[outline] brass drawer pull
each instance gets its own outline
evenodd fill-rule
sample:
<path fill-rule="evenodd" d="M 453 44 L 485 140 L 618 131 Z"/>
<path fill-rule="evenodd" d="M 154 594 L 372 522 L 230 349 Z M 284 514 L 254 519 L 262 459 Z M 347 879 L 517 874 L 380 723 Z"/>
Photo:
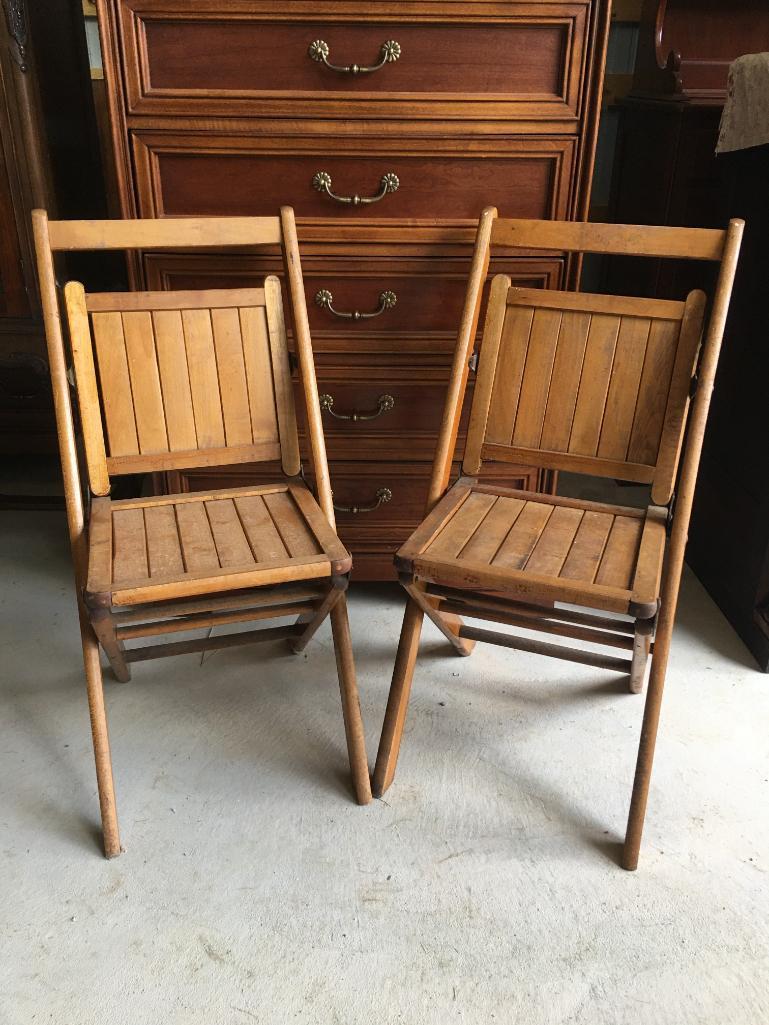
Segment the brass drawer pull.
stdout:
<path fill-rule="evenodd" d="M 392 493 L 390 489 L 386 487 L 382 487 L 377 490 L 374 502 L 368 505 L 362 506 L 352 505 L 354 506 L 342 506 L 334 504 L 335 511 L 339 512 L 356 514 L 375 511 L 383 504 L 391 501 L 392 497 Z"/>
<path fill-rule="evenodd" d="M 328 172 L 319 171 L 313 176 L 312 185 L 318 191 L 324 193 L 337 202 L 355 206 L 376 203 L 389 193 L 397 191 L 400 184 L 398 176 L 391 172 L 385 173 L 380 180 L 380 191 L 373 196 L 363 197 L 356 194 L 352 196 L 342 196 L 335 194 L 332 190 L 332 179 Z"/>
<path fill-rule="evenodd" d="M 388 394 L 381 395 L 378 400 L 378 408 L 373 413 L 360 413 L 354 412 L 350 414 L 342 414 L 335 412 L 333 408 L 334 402 L 334 398 L 329 394 L 320 394 L 319 399 L 321 408 L 337 419 L 353 421 L 353 422 L 374 420 L 383 414 L 392 410 L 395 405 L 395 401 L 394 397 Z"/>
<path fill-rule="evenodd" d="M 379 296 L 379 305 L 377 309 L 371 312 L 363 312 L 356 310 L 349 312 L 339 311 L 333 308 L 333 295 L 328 289 L 320 289 L 315 296 L 315 301 L 317 305 L 339 318 L 356 321 L 364 319 L 371 319 L 381 315 L 385 310 L 394 308 L 398 300 L 396 294 L 389 290 L 381 292 Z"/>
<path fill-rule="evenodd" d="M 378 70 L 388 63 L 393 63 L 399 59 L 402 52 L 400 44 L 394 40 L 387 40 L 380 46 L 379 62 L 371 66 L 362 66 L 355 64 L 344 66 L 335 65 L 329 62 L 330 47 L 324 40 L 319 39 L 312 42 L 308 50 L 308 54 L 311 59 L 323 64 L 333 71 L 354 75 L 370 73 Z"/>

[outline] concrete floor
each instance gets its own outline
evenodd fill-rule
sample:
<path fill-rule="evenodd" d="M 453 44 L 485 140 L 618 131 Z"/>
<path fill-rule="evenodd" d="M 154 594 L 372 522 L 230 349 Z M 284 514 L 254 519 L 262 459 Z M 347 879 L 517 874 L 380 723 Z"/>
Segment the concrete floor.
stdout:
<path fill-rule="evenodd" d="M 755 1025 L 769 1021 L 769 815 L 769 685 L 693 577 L 685 580 L 640 871 L 624 874 L 615 860 L 626 817 L 642 704 L 601 671 L 481 646 L 470 660 L 454 658 L 432 626 L 426 630 L 398 778 L 384 800 L 360 809 L 349 798 L 337 687 L 328 626 L 301 659 L 280 647 L 235 649 L 137 666 L 131 685 L 106 685 L 125 854 L 110 863 L 100 858 L 95 783 L 63 520 L 54 513 L 5 513 L 2 517 L 2 659 L 0 773 L 3 866 L 0 876 L 0 1021 L 4 1024 L 283 1023 L 444 1025 L 448 1023 Z M 352 617 L 370 759 L 375 755 L 401 614 L 402 601 L 395 587 L 353 589 Z"/>

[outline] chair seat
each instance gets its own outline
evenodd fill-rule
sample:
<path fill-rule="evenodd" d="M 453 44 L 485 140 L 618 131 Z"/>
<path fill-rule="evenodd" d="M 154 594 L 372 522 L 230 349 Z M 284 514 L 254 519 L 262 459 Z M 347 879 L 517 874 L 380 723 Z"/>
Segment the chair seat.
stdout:
<path fill-rule="evenodd" d="M 422 580 L 453 587 L 503 592 L 526 601 L 560 601 L 647 618 L 656 614 L 666 537 L 666 510 L 652 506 L 644 511 L 503 488 L 463 478 L 449 491 L 395 556 L 399 571 Z"/>
<path fill-rule="evenodd" d="M 90 607 L 131 605 L 293 581 L 322 578 L 350 572 L 351 560 L 308 488 L 298 484 L 281 483 L 206 493 L 176 495 L 115 501 L 96 497 L 92 503 L 89 534 L 89 562 L 86 601 Z"/>

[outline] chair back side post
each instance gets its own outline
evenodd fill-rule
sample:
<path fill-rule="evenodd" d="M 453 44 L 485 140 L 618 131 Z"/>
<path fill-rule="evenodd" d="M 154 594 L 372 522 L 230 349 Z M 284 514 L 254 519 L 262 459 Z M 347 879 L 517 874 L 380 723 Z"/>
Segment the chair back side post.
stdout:
<path fill-rule="evenodd" d="M 675 496 L 674 512 L 668 551 L 661 616 L 672 616 L 675 611 L 701 454 L 712 393 L 737 265 L 744 226 L 743 220 L 735 219 L 729 222 L 709 323 L 700 359 L 696 392 L 690 410 L 687 436 L 682 458 Z M 669 647 L 670 631 L 658 629 L 661 641 Z M 667 658 L 667 652 L 656 648 L 657 657 Z"/>
<path fill-rule="evenodd" d="M 306 410 L 311 459 L 318 502 L 332 527 L 335 528 L 335 517 L 316 376 L 299 250 L 294 213 L 291 207 L 282 207 L 280 213 L 283 242 L 283 258 L 289 289 L 295 342 Z"/>
<path fill-rule="evenodd" d="M 62 328 L 47 211 L 33 210 L 32 218 L 41 301 L 44 320 L 55 414 L 62 470 L 68 531 L 72 552 L 78 591 L 84 586 L 87 569 L 87 547 L 82 485 L 78 462 L 70 389 L 67 373 L 66 352 Z"/>
<path fill-rule="evenodd" d="M 469 371 L 469 359 L 476 337 L 481 308 L 483 290 L 489 267 L 492 230 L 497 214 L 496 207 L 487 207 L 482 211 L 477 230 L 467 289 L 437 444 L 425 512 L 429 513 L 446 490 L 450 476 Z"/>

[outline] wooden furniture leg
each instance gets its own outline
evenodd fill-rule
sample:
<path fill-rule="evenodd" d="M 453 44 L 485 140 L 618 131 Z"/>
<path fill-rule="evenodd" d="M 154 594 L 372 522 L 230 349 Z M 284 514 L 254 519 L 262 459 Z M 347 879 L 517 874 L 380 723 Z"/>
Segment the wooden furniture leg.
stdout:
<path fill-rule="evenodd" d="M 104 699 L 102 673 L 99 652 L 99 646 L 82 604 L 80 610 L 80 625 L 87 694 L 95 759 L 97 782 L 103 835 L 104 853 L 107 858 L 113 858 L 121 853 L 108 730 Z"/>
<path fill-rule="evenodd" d="M 297 624 L 305 625 L 305 630 L 299 637 L 289 640 L 289 645 L 292 652 L 297 654 L 303 651 L 320 626 L 348 587 L 348 578 L 334 578 L 332 586 L 317 607 L 311 612 L 300 616 L 297 620 Z"/>
<path fill-rule="evenodd" d="M 104 608 L 89 609 L 89 615 L 93 629 L 109 661 L 114 674 L 118 681 L 122 683 L 130 682 L 131 677 L 131 671 L 125 659 L 124 645 L 117 635 L 113 619 L 109 610 Z"/>
<path fill-rule="evenodd" d="M 666 603 L 661 610 L 647 692 L 627 828 L 622 857 L 622 867 L 630 871 L 637 869 L 644 821 L 646 810 L 658 728 L 676 604 L 674 599 L 672 603 Z"/>
<path fill-rule="evenodd" d="M 461 656 L 469 656 L 472 652 L 476 642 L 471 640 L 466 640 L 458 636 L 462 626 L 462 619 L 454 613 L 444 615 L 437 608 L 438 601 L 425 595 L 419 585 L 402 577 L 401 581 L 402 585 L 413 600 L 431 620 L 451 644 L 457 654 Z"/>
<path fill-rule="evenodd" d="M 365 747 L 365 739 L 360 707 L 345 594 L 342 592 L 332 609 L 330 614 L 342 703 L 343 715 L 351 772 L 356 799 L 360 805 L 368 804 L 372 798 L 369 771 Z"/>
<path fill-rule="evenodd" d="M 646 667 L 650 651 L 654 620 L 637 620 L 633 643 L 632 663 L 629 678 L 629 692 L 636 694 L 642 694 Z"/>
<path fill-rule="evenodd" d="M 424 617 L 424 612 L 413 599 L 409 599 L 406 607 L 377 757 L 373 780 L 373 792 L 375 797 L 381 797 L 393 782 L 407 710 Z"/>

